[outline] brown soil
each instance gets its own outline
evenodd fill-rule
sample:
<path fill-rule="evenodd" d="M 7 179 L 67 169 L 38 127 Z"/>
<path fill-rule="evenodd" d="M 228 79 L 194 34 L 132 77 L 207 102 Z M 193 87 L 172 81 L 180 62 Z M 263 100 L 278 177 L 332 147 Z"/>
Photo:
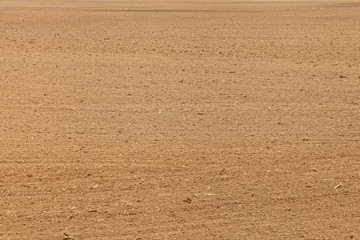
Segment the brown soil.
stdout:
<path fill-rule="evenodd" d="M 152 239 L 360 239 L 360 4 L 356 1 L 237 1 L 205 0 L 173 1 L 169 0 L 153 1 L 0 1 L 0 192 L 0 240 L 30 239 L 85 240 Z"/>

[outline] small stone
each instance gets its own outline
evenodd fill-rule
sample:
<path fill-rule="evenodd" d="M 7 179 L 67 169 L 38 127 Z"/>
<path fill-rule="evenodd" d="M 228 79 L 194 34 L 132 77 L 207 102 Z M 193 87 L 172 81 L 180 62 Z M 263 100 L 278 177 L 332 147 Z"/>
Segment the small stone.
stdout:
<path fill-rule="evenodd" d="M 183 201 L 187 203 L 191 203 L 192 201 L 192 199 L 188 197 L 189 198 L 187 198 L 184 200 Z"/>
<path fill-rule="evenodd" d="M 64 233 L 63 240 L 74 240 L 74 238 L 66 233 Z"/>

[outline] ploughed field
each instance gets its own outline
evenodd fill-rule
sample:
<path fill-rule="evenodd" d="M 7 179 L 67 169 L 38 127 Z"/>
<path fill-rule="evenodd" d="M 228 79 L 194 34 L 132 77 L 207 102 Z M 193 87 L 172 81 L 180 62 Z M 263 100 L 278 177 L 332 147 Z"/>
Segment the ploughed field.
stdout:
<path fill-rule="evenodd" d="M 0 0 L 0 239 L 116 240 L 127 239 L 360 239 L 360 4 L 356 1 L 224 1 L 218 0 L 162 1 L 5 1 Z"/>

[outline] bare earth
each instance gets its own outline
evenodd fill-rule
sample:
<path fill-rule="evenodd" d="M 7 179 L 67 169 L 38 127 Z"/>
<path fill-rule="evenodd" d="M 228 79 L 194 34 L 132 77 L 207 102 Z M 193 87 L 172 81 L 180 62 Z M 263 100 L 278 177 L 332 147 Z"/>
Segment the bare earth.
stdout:
<path fill-rule="evenodd" d="M 0 1 L 0 239 L 8 240 L 29 239 L 59 240 L 176 239 L 360 239 L 360 5 L 358 1 L 272 1 L 171 0 L 53 1 Z"/>

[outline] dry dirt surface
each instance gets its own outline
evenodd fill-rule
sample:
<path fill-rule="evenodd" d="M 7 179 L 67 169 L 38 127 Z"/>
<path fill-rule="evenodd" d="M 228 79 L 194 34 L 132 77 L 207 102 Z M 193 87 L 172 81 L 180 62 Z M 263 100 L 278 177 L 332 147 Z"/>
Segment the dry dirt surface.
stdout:
<path fill-rule="evenodd" d="M 0 240 L 34 239 L 55 240 L 249 239 L 360 240 L 360 6 L 359 1 L 271 1 L 170 0 L 56 1 L 0 1 Z"/>

